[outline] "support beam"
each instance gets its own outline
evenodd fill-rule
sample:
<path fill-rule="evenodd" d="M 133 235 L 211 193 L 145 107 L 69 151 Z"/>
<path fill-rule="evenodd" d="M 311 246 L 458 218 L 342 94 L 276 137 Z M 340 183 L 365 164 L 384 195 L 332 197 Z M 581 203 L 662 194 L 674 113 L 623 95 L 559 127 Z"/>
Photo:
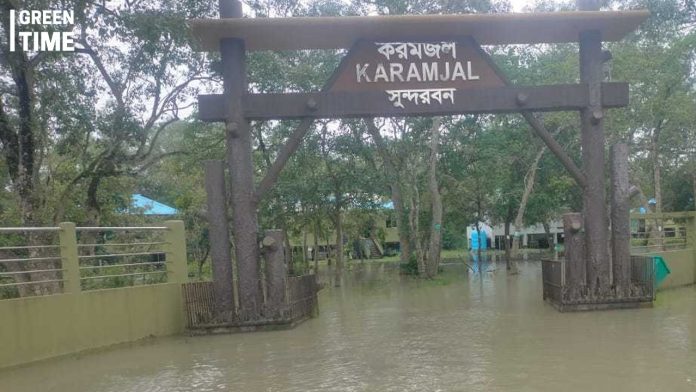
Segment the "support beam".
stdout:
<path fill-rule="evenodd" d="M 522 115 L 530 125 L 536 134 L 542 139 L 549 149 L 561 162 L 581 188 L 585 188 L 587 184 L 585 176 L 572 159 L 565 152 L 562 147 L 546 129 L 533 113 L 523 112 Z"/>
<path fill-rule="evenodd" d="M 603 78 L 602 65 L 603 59 L 601 37 L 599 31 L 587 31 L 580 34 L 580 72 L 581 82 L 589 84 L 589 105 L 580 112 L 582 130 L 581 135 L 583 168 L 587 181 L 587 185 L 583 191 L 583 213 L 585 220 L 585 232 L 588 284 L 594 293 L 608 290 L 610 285 L 610 263 L 608 249 L 608 224 L 606 208 L 605 173 L 605 136 L 603 122 L 604 113 L 601 100 L 601 83 Z"/>
<path fill-rule="evenodd" d="M 245 42 L 240 39 L 223 39 L 220 43 L 225 101 L 226 138 L 227 142 L 227 159 L 230 170 L 233 232 L 235 243 L 235 252 L 238 270 L 240 314 L 243 319 L 254 319 L 259 317 L 263 296 L 261 291 L 260 270 L 258 251 L 258 233 L 254 184 L 254 174 L 250 125 L 242 110 L 242 98 L 247 92 Z M 220 0 L 221 17 L 242 18 L 241 2 L 232 0 Z"/>
<path fill-rule="evenodd" d="M 612 146 L 611 153 L 611 215 L 612 257 L 613 284 L 617 295 L 629 295 L 630 273 L 630 194 L 628 159 L 629 153 L 628 146 L 624 143 L 618 143 Z"/>
<path fill-rule="evenodd" d="M 303 118 L 300 123 L 290 136 L 279 152 L 275 160 L 267 171 L 264 177 L 260 182 L 255 193 L 255 201 L 258 203 L 271 189 L 277 180 L 282 170 L 290 158 L 299 147 L 304 137 L 311 127 L 313 123 L 314 119 L 310 118 Z"/>
<path fill-rule="evenodd" d="M 234 315 L 235 309 L 232 260 L 230 246 L 229 225 L 227 211 L 224 169 L 224 162 L 220 160 L 207 160 L 205 164 L 205 184 L 207 199 L 207 213 L 209 228 L 210 252 L 212 263 L 213 287 L 215 316 L 218 321 L 225 322 L 232 320 Z"/>
<path fill-rule="evenodd" d="M 397 116 L 426 116 L 455 115 L 471 113 L 499 113 L 552 111 L 567 110 L 581 110 L 589 105 L 589 95 L 588 86 L 584 84 L 570 84 L 568 85 L 530 86 L 513 86 L 483 89 L 457 91 L 453 102 L 445 100 L 442 104 L 416 105 L 405 102 L 406 109 L 396 107 L 387 99 L 387 95 L 384 91 L 366 92 L 330 92 L 267 94 L 250 94 L 243 97 L 244 113 L 247 119 L 254 120 L 318 118 L 351 118 Z M 225 112 L 225 101 L 223 95 L 199 95 L 199 115 L 201 120 L 211 122 L 224 120 Z M 628 83 L 604 83 L 602 87 L 602 101 L 604 107 L 625 107 L 628 103 Z"/>

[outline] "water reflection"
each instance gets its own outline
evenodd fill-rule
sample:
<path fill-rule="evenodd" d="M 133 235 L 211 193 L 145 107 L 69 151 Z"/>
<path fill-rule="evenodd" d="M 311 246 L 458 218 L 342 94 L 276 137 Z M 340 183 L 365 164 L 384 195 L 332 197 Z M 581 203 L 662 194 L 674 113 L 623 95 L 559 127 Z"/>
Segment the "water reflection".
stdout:
<path fill-rule="evenodd" d="M 472 272 L 477 273 L 491 272 L 495 271 L 495 262 L 496 254 L 491 254 L 487 252 L 479 254 L 479 253 L 474 251 L 470 251 L 468 255 L 469 257 L 465 262 Z"/>
<path fill-rule="evenodd" d="M 85 391 L 446 391 L 479 390 L 694 390 L 696 383 L 696 289 L 688 288 L 661 293 L 654 309 L 568 314 L 560 314 L 541 301 L 540 265 L 537 261 L 520 262 L 521 275 L 510 277 L 499 255 L 471 255 L 463 262 L 445 261 L 442 275 L 432 281 L 421 281 L 401 274 L 398 265 L 370 262 L 347 265 L 338 288 L 328 282 L 336 275 L 331 271 L 321 271 L 321 279 L 328 283 L 320 296 L 321 315 L 290 331 L 225 336 L 169 338 L 95 354 L 52 361 L 0 373 L 0 391 Z"/>

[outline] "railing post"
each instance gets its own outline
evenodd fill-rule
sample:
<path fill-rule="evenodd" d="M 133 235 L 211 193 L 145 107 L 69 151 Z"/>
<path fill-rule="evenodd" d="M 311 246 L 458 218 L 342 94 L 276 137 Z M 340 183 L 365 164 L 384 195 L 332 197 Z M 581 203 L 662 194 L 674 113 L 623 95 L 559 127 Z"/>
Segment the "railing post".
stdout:
<path fill-rule="evenodd" d="M 186 283 L 188 279 L 187 254 L 186 247 L 185 227 L 183 221 L 177 220 L 170 220 L 163 224 L 168 228 L 165 234 L 165 239 L 166 259 L 168 267 L 168 282 L 173 283 Z"/>
<path fill-rule="evenodd" d="M 64 292 L 76 294 L 81 291 L 80 273 L 75 223 L 70 222 L 63 222 L 59 224 L 60 229 L 59 234 L 61 265 L 63 270 L 64 288 Z"/>

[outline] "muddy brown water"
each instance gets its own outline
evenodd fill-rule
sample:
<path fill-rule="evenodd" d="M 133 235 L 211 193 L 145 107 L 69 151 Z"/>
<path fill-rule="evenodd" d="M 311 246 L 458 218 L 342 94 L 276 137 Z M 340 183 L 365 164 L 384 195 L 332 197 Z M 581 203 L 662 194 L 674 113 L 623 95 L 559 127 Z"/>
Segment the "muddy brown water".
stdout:
<path fill-rule="evenodd" d="M 503 264 L 445 265 L 443 275 L 436 281 L 424 282 L 401 276 L 392 266 L 376 263 L 355 266 L 345 273 L 338 288 L 328 286 L 320 295 L 321 314 L 293 330 L 220 336 L 164 338 L 90 354 L 61 358 L 0 372 L 0 392 L 10 392 L 234 391 L 420 391 L 696 391 L 696 288 L 690 287 L 660 293 L 653 309 L 560 314 L 541 300 L 540 262 L 524 262 L 519 276 L 507 277 Z"/>

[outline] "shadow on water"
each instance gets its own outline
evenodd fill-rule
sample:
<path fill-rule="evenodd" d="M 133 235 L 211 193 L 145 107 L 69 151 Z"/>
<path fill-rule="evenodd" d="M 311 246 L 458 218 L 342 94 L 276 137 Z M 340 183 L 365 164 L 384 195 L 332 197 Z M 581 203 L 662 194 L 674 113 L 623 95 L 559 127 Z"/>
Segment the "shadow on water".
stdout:
<path fill-rule="evenodd" d="M 502 256 L 489 254 L 479 259 L 469 255 L 465 260 L 444 260 L 441 274 L 434 280 L 424 280 L 401 274 L 397 263 L 357 262 L 347 264 L 338 288 L 331 284 L 335 274 L 329 269 L 320 269 L 320 281 L 327 284 L 320 294 L 320 316 L 288 331 L 201 337 L 174 337 L 88 355 L 65 358 L 0 372 L 0 390 L 13 392 L 36 391 L 106 392 L 137 391 L 371 391 L 570 390 L 696 390 L 696 288 L 692 287 L 661 293 L 654 309 L 561 314 L 541 301 L 541 268 L 538 255 L 528 254 L 528 260 L 520 263 L 520 275 L 508 276 Z"/>

